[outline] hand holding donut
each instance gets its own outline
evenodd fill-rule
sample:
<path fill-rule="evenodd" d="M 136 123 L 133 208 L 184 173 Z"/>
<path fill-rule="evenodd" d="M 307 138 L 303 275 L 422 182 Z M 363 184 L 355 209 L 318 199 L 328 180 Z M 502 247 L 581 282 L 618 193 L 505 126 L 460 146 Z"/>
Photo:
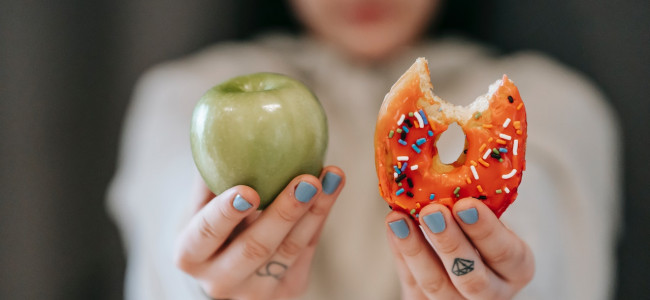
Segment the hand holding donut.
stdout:
<path fill-rule="evenodd" d="M 260 199 L 256 191 L 246 186 L 236 186 L 227 190 L 211 200 L 211 193 L 205 188 L 203 204 L 180 235 L 177 244 L 176 263 L 180 269 L 197 279 L 206 295 L 216 299 L 234 298 L 239 299 L 284 299 L 299 296 L 306 290 L 310 265 L 320 233 L 329 211 L 339 194 L 345 182 L 345 175 L 339 168 L 330 166 L 323 169 L 320 179 L 310 175 L 301 175 L 293 179 L 274 201 L 271 205 L 261 212 L 257 211 Z"/>
<path fill-rule="evenodd" d="M 530 248 L 515 234 L 503 225 L 492 211 L 482 201 L 472 198 L 466 198 L 456 202 L 450 211 L 445 205 L 434 203 L 426 206 L 420 211 L 419 219 L 423 231 L 405 213 L 393 211 L 386 218 L 388 239 L 394 255 L 403 290 L 403 299 L 510 299 L 532 279 L 534 272 L 534 259 Z M 431 245 L 425 240 L 425 235 L 431 241 Z"/>

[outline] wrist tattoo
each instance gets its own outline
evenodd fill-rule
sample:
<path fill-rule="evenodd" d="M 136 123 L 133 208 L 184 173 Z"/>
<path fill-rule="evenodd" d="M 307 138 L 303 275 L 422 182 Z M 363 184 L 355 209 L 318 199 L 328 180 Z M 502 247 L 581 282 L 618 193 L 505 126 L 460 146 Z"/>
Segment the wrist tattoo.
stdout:
<path fill-rule="evenodd" d="M 457 276 L 461 276 L 469 273 L 474 270 L 474 261 L 472 260 L 460 258 L 455 258 L 452 268 L 451 272 Z"/>
<path fill-rule="evenodd" d="M 266 264 L 266 266 L 262 267 L 256 271 L 256 275 L 263 277 L 269 276 L 279 280 L 280 279 L 281 279 L 285 272 L 288 268 L 286 265 L 276 261 L 271 261 Z"/>

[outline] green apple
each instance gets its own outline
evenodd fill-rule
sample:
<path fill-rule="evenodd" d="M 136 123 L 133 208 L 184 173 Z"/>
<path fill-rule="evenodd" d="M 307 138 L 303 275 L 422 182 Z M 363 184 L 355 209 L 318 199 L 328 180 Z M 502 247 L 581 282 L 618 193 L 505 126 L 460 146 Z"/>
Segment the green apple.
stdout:
<path fill-rule="evenodd" d="M 256 73 L 230 79 L 210 89 L 198 102 L 193 113 L 191 125 L 191 144 L 194 161 L 205 182 L 214 193 L 218 194 L 235 185 L 246 185 L 255 189 L 261 197 L 260 209 L 267 207 L 295 176 L 302 174 L 310 174 L 318 176 L 322 168 L 328 140 L 328 133 L 326 116 L 317 98 L 304 84 L 284 75 L 269 73 Z"/>

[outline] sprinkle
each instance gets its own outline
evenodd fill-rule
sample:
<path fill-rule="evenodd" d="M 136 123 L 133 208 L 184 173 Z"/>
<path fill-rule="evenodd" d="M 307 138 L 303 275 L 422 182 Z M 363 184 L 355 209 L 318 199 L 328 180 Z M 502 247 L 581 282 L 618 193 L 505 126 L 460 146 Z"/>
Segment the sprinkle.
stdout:
<path fill-rule="evenodd" d="M 491 149 L 487 149 L 487 150 L 483 156 L 483 159 L 487 159 L 491 152 Z"/>
<path fill-rule="evenodd" d="M 403 173 L 401 174 L 397 177 L 396 177 L 395 181 L 399 183 L 401 181 L 406 178 L 406 174 Z M 395 174 L 397 174 L 396 172 Z"/>
<path fill-rule="evenodd" d="M 460 192 L 460 187 L 456 187 L 453 193 L 456 194 L 458 194 L 459 190 Z"/>
<path fill-rule="evenodd" d="M 483 190 L 481 186 L 479 185 L 477 185 L 477 189 L 481 194 L 483 191 Z"/>
<path fill-rule="evenodd" d="M 398 182 L 398 186 L 401 187 L 404 185 L 400 182 L 399 184 Z"/>
<path fill-rule="evenodd" d="M 521 125 L 521 122 L 520 121 L 517 121 L 513 122 L 513 125 L 515 129 L 520 129 Z"/>
<path fill-rule="evenodd" d="M 397 174 L 401 174 L 401 171 L 397 166 L 393 166 L 395 171 Z"/>
<path fill-rule="evenodd" d="M 406 146 L 407 144 L 404 140 L 400 139 L 399 138 L 398 142 L 403 145 Z"/>
<path fill-rule="evenodd" d="M 415 209 L 411 209 L 410 213 L 413 214 L 415 214 L 416 210 Z"/>
<path fill-rule="evenodd" d="M 409 128 L 413 127 L 413 125 L 409 119 L 405 119 L 404 121 L 407 125 Z"/>
<path fill-rule="evenodd" d="M 404 162 L 402 166 L 401 167 L 401 171 L 403 172 L 405 171 L 408 164 L 407 162 Z"/>
<path fill-rule="evenodd" d="M 521 135 L 523 133 L 522 130 L 518 130 L 515 132 L 519 135 Z"/>
<path fill-rule="evenodd" d="M 485 149 L 487 145 L 485 143 L 479 148 L 479 152 L 481 152 Z"/>
<path fill-rule="evenodd" d="M 507 193 L 510 193 L 510 191 L 508 187 L 504 187 L 504 191 Z"/>
<path fill-rule="evenodd" d="M 512 169 L 512 171 L 510 173 L 502 175 L 503 180 L 504 179 L 508 179 L 512 177 L 516 174 L 517 170 L 516 169 Z"/>
<path fill-rule="evenodd" d="M 398 161 L 397 166 L 400 170 L 402 166 L 401 163 L 401 162 Z"/>
<path fill-rule="evenodd" d="M 482 159 L 481 158 L 477 159 L 479 160 L 479 164 L 480 163 L 485 167 L 489 167 L 489 163 L 488 163 Z"/>
<path fill-rule="evenodd" d="M 493 148 L 492 151 L 494 154 L 499 154 L 499 152 L 497 148 Z"/>
<path fill-rule="evenodd" d="M 416 128 L 420 128 L 419 123 L 415 122 L 414 123 L 414 127 Z"/>
<path fill-rule="evenodd" d="M 401 126 L 405 119 L 405 115 L 403 113 L 400 117 L 400 118 L 397 123 L 398 126 Z"/>
<path fill-rule="evenodd" d="M 482 200 L 486 200 L 487 198 L 487 196 L 483 195 L 479 195 L 477 199 Z"/>
<path fill-rule="evenodd" d="M 399 161 L 408 161 L 409 159 L 409 157 L 407 156 L 398 156 L 397 159 Z"/>
<path fill-rule="evenodd" d="M 414 116 L 413 112 L 409 112 L 408 115 L 409 117 L 413 117 Z"/>
<path fill-rule="evenodd" d="M 509 119 L 508 117 L 503 124 L 503 128 L 507 128 L 507 127 L 511 121 L 510 117 Z"/>
<path fill-rule="evenodd" d="M 514 102 L 514 100 L 512 96 L 509 96 L 507 97 L 509 102 L 512 103 Z"/>
<path fill-rule="evenodd" d="M 415 144 L 412 144 L 411 146 L 413 150 L 419 154 L 420 153 L 421 153 L 420 147 L 419 149 Z"/>
<path fill-rule="evenodd" d="M 488 140 L 488 143 L 493 141 L 493 139 L 491 136 Z"/>
<path fill-rule="evenodd" d="M 396 195 L 398 196 L 402 194 L 402 192 L 403 194 L 405 190 L 402 188 L 400 188 L 400 189 L 396 191 Z"/>
<path fill-rule="evenodd" d="M 501 133 L 500 135 L 499 133 L 499 137 L 503 138 L 505 140 L 511 140 L 511 136 Z"/>
<path fill-rule="evenodd" d="M 499 148 L 499 152 L 506 153 L 509 151 L 505 148 Z"/>
<path fill-rule="evenodd" d="M 498 158 L 499 162 L 503 162 L 504 161 L 503 158 L 499 158 L 499 160 Z"/>
<path fill-rule="evenodd" d="M 520 110 L 523 106 L 523 102 L 521 103 L 517 106 L 517 110 Z"/>
<path fill-rule="evenodd" d="M 481 117 L 482 113 L 481 115 L 481 112 L 477 112 L 474 116 L 475 121 L 476 120 Z"/>
<path fill-rule="evenodd" d="M 518 140 L 514 140 L 513 151 L 513 155 L 516 155 L 514 156 L 518 155 Z"/>
<path fill-rule="evenodd" d="M 424 125 L 423 119 L 420 114 L 421 113 L 416 112 L 415 115 L 416 119 L 418 120 L 419 126 L 423 128 L 425 124 Z"/>
<path fill-rule="evenodd" d="M 431 193 L 429 197 L 430 200 L 434 200 L 435 196 L 435 194 Z"/>
<path fill-rule="evenodd" d="M 495 192 L 498 194 L 501 194 L 502 192 L 502 190 L 501 189 L 497 189 Z"/>
<path fill-rule="evenodd" d="M 501 139 L 497 139 L 497 141 L 495 141 L 499 144 L 501 144 L 505 145 L 506 143 L 507 142 Z"/>
<path fill-rule="evenodd" d="M 421 109 L 420 108 L 419 113 L 421 116 L 425 126 L 426 124 L 427 126 L 428 122 L 427 118 L 423 110 Z"/>
<path fill-rule="evenodd" d="M 392 130 L 390 130 L 388 137 L 391 138 L 393 137 L 394 133 L 394 131 Z"/>
<path fill-rule="evenodd" d="M 406 195 L 412 198 L 414 197 L 414 194 L 413 193 L 409 191 L 410 192 L 406 192 Z"/>
<path fill-rule="evenodd" d="M 419 214 L 417 214 L 416 213 L 415 218 L 419 218 Z"/>
<path fill-rule="evenodd" d="M 429 136 L 433 136 L 433 134 L 434 136 L 433 131 L 429 130 L 428 133 Z"/>
<path fill-rule="evenodd" d="M 394 178 L 397 179 L 398 177 L 398 175 L 395 171 L 394 173 Z"/>
<path fill-rule="evenodd" d="M 412 178 L 407 178 L 407 183 L 410 188 L 413 188 L 413 183 L 411 179 Z"/>
<path fill-rule="evenodd" d="M 409 128 L 408 130 L 407 126 L 402 126 L 403 131 L 407 133 L 409 132 Z"/>
<path fill-rule="evenodd" d="M 471 184 L 471 179 L 468 177 L 466 177 L 466 180 L 467 184 Z"/>
<path fill-rule="evenodd" d="M 456 198 L 459 198 L 460 197 L 459 194 L 454 194 Z"/>
<path fill-rule="evenodd" d="M 475 167 L 479 165 L 473 160 L 470 161 L 471 165 L 475 166 Z"/>
<path fill-rule="evenodd" d="M 473 165 L 471 165 L 470 168 L 475 180 L 479 180 L 479 177 L 475 166 Z"/>
<path fill-rule="evenodd" d="M 493 125 L 489 124 L 482 124 L 482 128 L 483 127 L 488 129 L 493 127 Z"/>
<path fill-rule="evenodd" d="M 419 146 L 425 143 L 426 142 L 426 138 L 421 138 L 417 140 L 416 143 Z"/>
<path fill-rule="evenodd" d="M 399 201 L 395 201 L 394 204 L 404 209 L 406 209 L 406 207 Z"/>
<path fill-rule="evenodd" d="M 417 170 L 418 169 L 418 165 L 414 165 L 409 168 L 412 170 Z"/>
<path fill-rule="evenodd" d="M 493 151 L 492 153 L 491 151 L 490 156 L 498 160 L 502 159 L 500 155 L 501 154 L 495 154 Z"/>
<path fill-rule="evenodd" d="M 400 137 L 402 140 L 406 140 L 406 132 L 402 131 L 400 135 Z"/>
<path fill-rule="evenodd" d="M 399 127 L 396 131 L 397 133 L 401 133 L 402 131 L 401 127 L 400 129 Z"/>

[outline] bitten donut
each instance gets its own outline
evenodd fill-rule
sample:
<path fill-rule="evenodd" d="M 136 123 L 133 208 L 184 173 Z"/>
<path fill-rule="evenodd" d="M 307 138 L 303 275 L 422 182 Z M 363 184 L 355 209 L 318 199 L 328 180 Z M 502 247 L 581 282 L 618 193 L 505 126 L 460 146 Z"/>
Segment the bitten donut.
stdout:
<path fill-rule="evenodd" d="M 393 210 L 405 212 L 417 219 L 420 209 L 431 202 L 437 202 L 452 208 L 454 202 L 464 197 L 472 197 L 482 200 L 499 217 L 515 199 L 525 166 L 525 156 L 527 132 L 526 111 L 517 88 L 511 80 L 505 75 L 490 86 L 487 94 L 479 97 L 467 107 L 453 106 L 433 94 L 427 62 L 424 58 L 419 58 L 394 84 L 384 100 L 379 113 L 375 134 L 375 161 L 380 193 Z M 466 137 L 464 150 L 455 162 L 446 165 L 440 161 L 436 143 L 442 133 L 454 122 L 458 122 Z"/>

